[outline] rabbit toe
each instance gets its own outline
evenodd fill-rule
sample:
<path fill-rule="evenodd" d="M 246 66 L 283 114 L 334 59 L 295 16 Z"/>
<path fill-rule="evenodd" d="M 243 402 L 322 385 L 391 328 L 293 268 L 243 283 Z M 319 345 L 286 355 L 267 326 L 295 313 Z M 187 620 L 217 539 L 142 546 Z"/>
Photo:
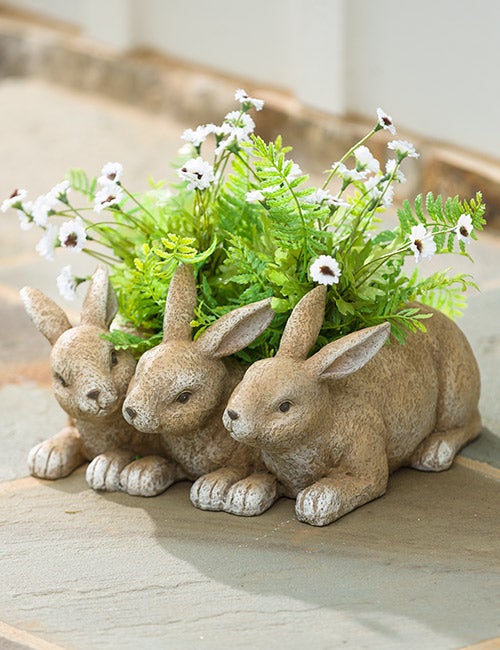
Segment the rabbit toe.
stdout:
<path fill-rule="evenodd" d="M 36 477 L 44 479 L 55 480 L 66 476 L 72 472 L 82 461 L 79 455 L 75 454 L 71 449 L 66 449 L 55 444 L 48 440 L 37 445 L 30 450 L 28 457 L 28 467 L 31 474 Z"/>
<path fill-rule="evenodd" d="M 416 458 L 412 461 L 411 466 L 416 469 L 424 471 L 443 471 L 449 468 L 452 464 L 456 453 L 454 448 L 445 440 L 435 440 Z"/>
<path fill-rule="evenodd" d="M 191 488 L 190 497 L 192 504 L 196 507 L 205 510 L 219 511 L 224 509 L 224 503 L 226 495 L 229 489 L 240 477 L 236 475 L 233 471 L 221 469 L 201 477 L 194 482 Z"/>
<path fill-rule="evenodd" d="M 319 487 L 313 485 L 301 491 L 297 496 L 295 511 L 298 520 L 315 526 L 324 526 L 329 524 L 336 520 L 340 515 L 342 503 L 336 490 Z"/>
<path fill-rule="evenodd" d="M 134 461 L 126 466 L 121 472 L 120 477 L 120 484 L 121 490 L 133 496 L 151 497 L 163 493 L 174 481 L 174 472 L 171 464 L 163 458 L 158 456 L 149 456 Z"/>
<path fill-rule="evenodd" d="M 89 486 L 96 491 L 120 491 L 120 474 L 124 466 L 133 458 L 133 453 L 126 451 L 114 451 L 110 452 L 106 452 L 95 457 L 89 465 L 86 471 L 86 479 Z"/>
<path fill-rule="evenodd" d="M 224 501 L 224 511 L 233 514 L 240 516 L 254 516 L 262 514 L 273 504 L 277 497 L 277 487 L 276 480 L 272 477 L 255 475 L 248 477 L 236 483 L 230 487 Z"/>

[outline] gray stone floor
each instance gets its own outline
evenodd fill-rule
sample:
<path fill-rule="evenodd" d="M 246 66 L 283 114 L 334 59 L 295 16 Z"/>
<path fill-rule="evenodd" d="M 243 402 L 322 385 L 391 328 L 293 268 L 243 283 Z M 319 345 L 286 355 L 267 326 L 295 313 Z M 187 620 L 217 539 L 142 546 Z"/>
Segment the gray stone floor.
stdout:
<path fill-rule="evenodd" d="M 100 495 L 87 488 L 82 468 L 65 480 L 46 482 L 27 476 L 26 455 L 31 446 L 57 431 L 65 420 L 49 389 L 48 346 L 24 314 L 17 292 L 25 283 L 37 286 L 60 302 L 53 282 L 61 267 L 77 259 L 66 255 L 49 264 L 33 251 L 38 235 L 20 232 L 15 215 L 0 215 L 0 311 L 3 333 L 0 345 L 0 548 L 0 647 L 79 650 L 193 648 L 318 648 L 455 650 L 475 643 L 485 650 L 500 649 L 500 569 L 500 409 L 498 373 L 500 358 L 500 234 L 486 233 L 473 246 L 474 266 L 462 259 L 459 266 L 474 273 L 482 292 L 471 294 L 462 325 L 473 346 L 482 371 L 484 434 L 467 448 L 451 470 L 437 475 L 402 469 L 391 478 L 389 493 L 324 529 L 313 528 L 295 521 L 292 501 L 282 500 L 261 517 L 249 519 L 198 511 L 189 504 L 189 484 L 178 484 L 159 497 L 147 500 L 120 494 Z M 109 160 L 121 161 L 131 189 L 142 189 L 149 174 L 158 179 L 170 175 L 169 162 L 182 141 L 178 137 L 189 124 L 174 123 L 115 103 L 30 79 L 5 79 L 0 82 L 1 150 L 0 197 L 8 196 L 14 187 L 25 187 L 33 198 L 52 187 L 70 167 L 79 166 L 94 174 Z M 93 268 L 89 260 L 78 260 L 82 270 Z M 69 310 L 72 317 L 78 316 L 78 303 Z"/>

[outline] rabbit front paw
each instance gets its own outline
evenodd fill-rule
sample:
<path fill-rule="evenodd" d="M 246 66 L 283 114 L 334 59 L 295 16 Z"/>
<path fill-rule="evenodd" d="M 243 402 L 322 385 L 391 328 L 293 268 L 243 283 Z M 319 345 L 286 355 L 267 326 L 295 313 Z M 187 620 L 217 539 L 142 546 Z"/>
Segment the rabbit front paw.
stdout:
<path fill-rule="evenodd" d="M 55 436 L 37 445 L 30 450 L 28 457 L 28 467 L 31 475 L 39 478 L 53 480 L 67 476 L 85 462 L 80 439 L 77 433 L 69 431 L 68 434 L 64 433 Z"/>
<path fill-rule="evenodd" d="M 86 472 L 86 479 L 89 486 L 93 489 L 99 491 L 110 491 L 108 492 L 120 491 L 120 475 L 124 467 L 133 459 L 134 455 L 132 452 L 124 450 L 112 450 L 96 456 L 89 465 Z"/>
<path fill-rule="evenodd" d="M 198 478 L 192 485 L 190 493 L 190 498 L 193 505 L 198 508 L 205 510 L 219 511 L 224 509 L 225 498 L 229 488 L 241 478 L 241 474 L 229 468 L 222 468 Z"/>
<path fill-rule="evenodd" d="M 305 523 L 316 526 L 324 526 L 329 524 L 337 519 L 341 516 L 341 509 L 342 505 L 339 495 L 335 489 L 325 487 L 313 484 L 303 490 L 297 495 L 295 508 L 297 519 Z"/>
<path fill-rule="evenodd" d="M 447 440 L 439 439 L 431 439 L 428 443 L 425 441 L 414 455 L 410 463 L 412 468 L 424 471 L 442 471 L 448 469 L 452 464 L 456 454 L 456 450 L 451 446 Z"/>
<path fill-rule="evenodd" d="M 127 464 L 121 472 L 119 479 L 121 490 L 133 496 L 151 497 L 163 493 L 175 480 L 176 476 L 175 467 L 165 459 L 159 456 L 147 456 Z"/>
<path fill-rule="evenodd" d="M 232 485 L 227 492 L 224 502 L 224 511 L 233 514 L 241 516 L 254 516 L 262 514 L 265 511 L 275 502 L 278 497 L 277 484 L 275 477 L 270 474 L 262 473 L 254 473 Z"/>

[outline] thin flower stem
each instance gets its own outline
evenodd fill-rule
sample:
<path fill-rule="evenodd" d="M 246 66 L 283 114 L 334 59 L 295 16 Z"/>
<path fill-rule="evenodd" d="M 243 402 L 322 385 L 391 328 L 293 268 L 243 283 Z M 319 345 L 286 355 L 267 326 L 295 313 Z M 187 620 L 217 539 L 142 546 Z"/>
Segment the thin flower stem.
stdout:
<path fill-rule="evenodd" d="M 322 187 L 323 190 L 325 190 L 331 181 L 337 170 L 339 165 L 349 158 L 353 154 L 356 149 L 366 143 L 376 132 L 380 130 L 378 123 L 372 130 L 359 141 L 350 148 L 342 157 L 332 169 Z"/>

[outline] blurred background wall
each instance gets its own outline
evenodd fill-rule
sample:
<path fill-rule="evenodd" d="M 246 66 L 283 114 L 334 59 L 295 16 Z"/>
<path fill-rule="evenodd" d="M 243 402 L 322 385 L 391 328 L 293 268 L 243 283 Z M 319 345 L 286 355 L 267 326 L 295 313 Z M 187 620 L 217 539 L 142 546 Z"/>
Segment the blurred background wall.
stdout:
<path fill-rule="evenodd" d="M 500 96 L 498 70 L 500 62 L 500 3 L 495 0 L 421 0 L 417 1 L 382 0 L 254 0 L 250 3 L 228 0 L 192 1 L 169 0 L 12 0 L 0 2 L 5 7 L 27 10 L 44 17 L 63 21 L 94 41 L 121 50 L 150 49 L 191 64 L 286 92 L 306 106 L 341 117 L 354 116 L 373 118 L 375 109 L 380 106 L 393 115 L 398 127 L 416 135 L 440 141 L 500 159 L 500 131 L 498 127 Z"/>

